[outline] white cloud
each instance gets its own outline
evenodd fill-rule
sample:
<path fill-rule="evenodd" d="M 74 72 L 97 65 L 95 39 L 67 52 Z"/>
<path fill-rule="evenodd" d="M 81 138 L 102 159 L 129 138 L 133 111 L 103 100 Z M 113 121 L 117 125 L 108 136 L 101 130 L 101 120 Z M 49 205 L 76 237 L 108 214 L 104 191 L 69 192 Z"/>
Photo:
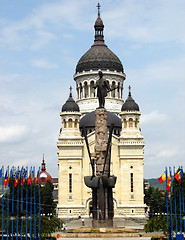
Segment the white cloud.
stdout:
<path fill-rule="evenodd" d="M 54 68 L 58 68 L 58 65 L 54 63 L 47 61 L 49 60 L 43 59 L 34 59 L 32 62 L 32 66 L 39 68 L 47 68 L 51 69 Z"/>
<path fill-rule="evenodd" d="M 16 125 L 18 126 L 6 126 L 0 127 L 0 141 L 1 143 L 12 142 L 16 142 L 22 140 L 25 136 L 27 132 L 26 126 L 22 126 Z"/>
<path fill-rule="evenodd" d="M 183 0 L 179 0 L 177 5 L 176 1 L 161 0 L 151 1 L 140 1 L 134 0 L 132 1 L 128 0 L 121 1 L 114 7 L 109 8 L 109 10 L 105 12 L 103 10 L 103 17 L 105 20 L 107 28 L 107 35 L 114 38 L 118 37 L 122 37 L 124 39 L 145 43 L 171 41 L 175 41 L 184 42 L 185 33 L 184 26 L 185 18 L 184 9 L 185 5 Z"/>
<path fill-rule="evenodd" d="M 160 112 L 157 110 L 155 110 L 151 112 L 150 113 L 141 115 L 141 122 L 142 124 L 146 124 L 148 123 L 153 125 L 154 123 L 158 124 L 164 121 L 168 118 L 166 114 L 162 113 L 158 113 Z"/>

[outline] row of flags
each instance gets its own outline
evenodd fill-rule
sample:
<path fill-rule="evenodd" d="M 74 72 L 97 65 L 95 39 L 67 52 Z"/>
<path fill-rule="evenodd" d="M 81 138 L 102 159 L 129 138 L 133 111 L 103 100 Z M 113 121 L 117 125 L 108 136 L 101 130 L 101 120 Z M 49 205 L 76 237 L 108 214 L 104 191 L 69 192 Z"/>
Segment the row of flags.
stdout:
<path fill-rule="evenodd" d="M 29 173 L 28 175 L 28 171 L 24 168 L 22 166 L 21 170 L 18 169 L 14 174 L 14 168 L 13 168 L 9 171 L 8 167 L 7 169 L 4 178 L 4 179 L 3 183 L 6 189 L 7 184 L 9 184 L 11 178 L 14 178 L 14 187 L 18 187 L 17 186 L 21 178 L 21 183 L 22 187 L 27 181 L 27 185 L 31 185 L 32 183 L 33 182 L 38 183 L 39 177 L 39 173 L 40 175 L 39 169 L 36 174 L 35 176 L 35 170 L 30 169 Z M 1 178 L 3 174 L 2 172 L 2 168 L 0 171 L 0 176 Z"/>
<path fill-rule="evenodd" d="M 172 183 L 172 179 L 171 172 L 169 172 L 168 179 L 167 176 L 167 168 L 164 173 L 158 178 L 160 184 L 165 181 L 166 181 L 166 178 L 167 180 L 167 185 L 166 189 L 168 193 L 170 192 Z M 180 183 L 178 184 L 181 184 L 181 180 L 183 177 L 183 170 L 181 169 L 175 174 L 174 178 Z"/>
<path fill-rule="evenodd" d="M 2 216 L 2 225 L 0 230 L 2 234 L 2 239 L 5 239 L 4 232 L 6 235 L 7 240 L 8 240 L 10 235 L 12 240 L 16 230 L 16 240 L 21 236 L 21 240 L 22 240 L 24 236 L 26 240 L 28 240 L 28 235 L 30 240 L 38 238 L 37 236 L 41 239 L 40 233 L 41 225 L 41 193 L 40 189 L 41 187 L 39 179 L 40 172 L 40 168 L 36 171 L 35 167 L 20 167 L 14 168 L 13 166 L 9 172 L 9 165 L 4 172 L 4 165 L 0 170 L 0 175 L 2 187 L 2 195 L 0 204 Z M 12 189 L 8 187 L 6 192 L 3 190 L 9 185 L 11 181 Z M 32 183 L 39 183 L 38 188 L 38 193 L 36 196 L 36 184 Z M 25 189 L 22 188 L 25 183 Z M 28 185 L 32 185 L 29 188 Z M 6 196 L 6 202 L 4 201 Z M 19 185 L 21 187 L 16 187 Z M 36 227 L 38 223 L 38 228 Z"/>
<path fill-rule="evenodd" d="M 183 228 L 183 224 L 182 224 L 184 221 L 184 233 L 185 231 L 185 219 L 181 217 L 183 216 L 181 212 L 185 213 L 184 192 L 182 178 L 183 180 L 183 167 L 179 168 L 177 172 L 175 171 L 175 167 L 173 167 L 174 178 L 173 176 L 172 178 L 172 171 L 170 166 L 169 169 L 169 175 L 166 167 L 165 170 L 163 174 L 158 178 L 160 184 L 165 181 L 166 181 L 166 201 L 167 221 L 167 231 L 168 239 L 170 239 L 170 233 L 173 240 L 173 234 L 175 229 L 176 233 L 176 236 L 182 236 Z M 172 193 L 171 195 L 172 189 L 172 181 L 173 179 L 179 183 L 179 186 L 176 190 L 176 184 L 173 185 L 173 201 L 172 198 Z M 178 227 L 180 223 L 180 234 L 178 234 Z M 179 209 L 177 209 L 177 203 L 179 200 Z"/>

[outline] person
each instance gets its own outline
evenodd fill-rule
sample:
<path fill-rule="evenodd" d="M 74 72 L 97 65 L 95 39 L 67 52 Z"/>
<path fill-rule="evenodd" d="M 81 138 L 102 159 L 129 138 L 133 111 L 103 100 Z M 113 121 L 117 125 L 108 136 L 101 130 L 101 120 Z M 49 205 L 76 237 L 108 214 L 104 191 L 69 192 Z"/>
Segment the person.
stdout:
<path fill-rule="evenodd" d="M 109 84 L 109 82 L 103 78 L 103 74 L 102 71 L 99 71 L 98 74 L 99 74 L 99 78 L 96 83 L 94 87 L 95 88 L 97 88 L 97 95 L 99 102 L 99 108 L 104 108 L 105 104 L 105 98 L 107 95 L 108 90 L 111 91 Z"/>
<path fill-rule="evenodd" d="M 86 226 L 85 225 L 83 217 L 81 220 L 82 222 L 82 226 Z"/>

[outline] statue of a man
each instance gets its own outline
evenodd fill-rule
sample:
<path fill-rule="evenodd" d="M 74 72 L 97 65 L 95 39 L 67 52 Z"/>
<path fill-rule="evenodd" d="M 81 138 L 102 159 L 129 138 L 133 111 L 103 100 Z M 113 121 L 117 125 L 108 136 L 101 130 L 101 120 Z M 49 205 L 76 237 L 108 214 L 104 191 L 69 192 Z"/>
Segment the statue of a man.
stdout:
<path fill-rule="evenodd" d="M 104 80 L 102 71 L 99 71 L 98 74 L 99 74 L 99 78 L 96 83 L 94 87 L 95 88 L 97 88 L 97 95 L 99 102 L 99 108 L 104 108 L 105 102 L 105 97 L 107 96 L 107 92 L 108 90 L 111 91 L 109 84 L 109 83 L 105 78 Z"/>

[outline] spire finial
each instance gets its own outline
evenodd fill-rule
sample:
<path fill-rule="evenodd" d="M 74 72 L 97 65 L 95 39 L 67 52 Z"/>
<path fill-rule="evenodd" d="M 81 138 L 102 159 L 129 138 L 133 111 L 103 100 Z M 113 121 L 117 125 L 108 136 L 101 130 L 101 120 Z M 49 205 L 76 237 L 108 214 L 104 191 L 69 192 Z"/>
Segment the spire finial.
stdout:
<path fill-rule="evenodd" d="M 44 158 L 44 153 L 43 155 L 43 159 L 41 171 L 46 171 L 45 163 Z"/>
<path fill-rule="evenodd" d="M 129 87 L 129 96 L 131 96 L 131 86 L 129 85 L 128 89 Z"/>
<path fill-rule="evenodd" d="M 72 97 L 72 86 L 70 86 L 69 90 L 70 88 L 70 97 Z"/>
<path fill-rule="evenodd" d="M 98 2 L 97 6 L 98 12 L 98 17 L 100 17 L 100 10 L 101 6 L 99 2 Z"/>

